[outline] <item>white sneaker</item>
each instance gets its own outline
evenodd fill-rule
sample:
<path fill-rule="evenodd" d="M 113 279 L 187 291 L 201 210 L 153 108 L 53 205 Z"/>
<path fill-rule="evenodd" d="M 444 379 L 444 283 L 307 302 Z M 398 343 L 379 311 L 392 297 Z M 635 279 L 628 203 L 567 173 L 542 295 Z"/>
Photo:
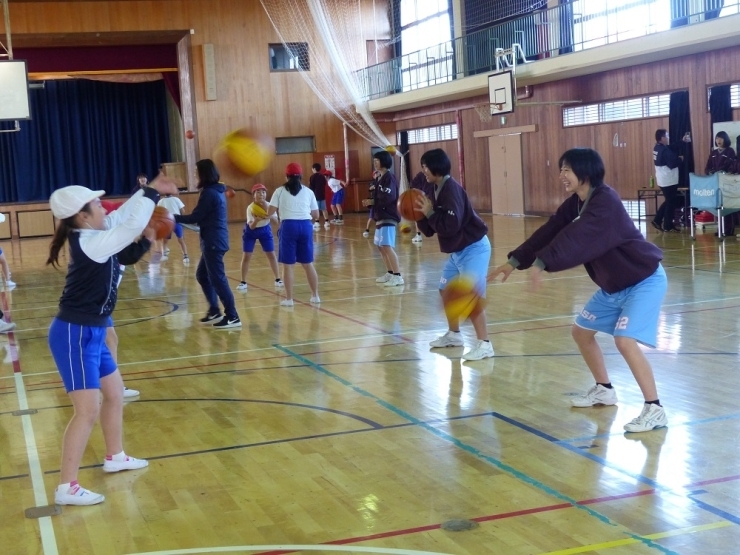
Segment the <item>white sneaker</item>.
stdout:
<path fill-rule="evenodd" d="M 625 431 L 634 433 L 645 432 L 659 428 L 666 427 L 668 423 L 667 417 L 663 407 L 655 404 L 647 404 L 646 402 L 640 415 L 625 425 L 624 426 Z"/>
<path fill-rule="evenodd" d="M 161 256 L 160 261 L 167 261 L 168 259 L 168 255 L 165 254 Z"/>
<path fill-rule="evenodd" d="M 164 256 L 168 256 L 170 253 L 170 249 L 168 248 L 166 248 L 164 252 Z"/>
<path fill-rule="evenodd" d="M 282 279 L 278 279 L 273 283 L 275 283 L 274 287 L 279 289 L 281 288 L 284 288 L 284 283 Z"/>
<path fill-rule="evenodd" d="M 148 466 L 148 461 L 146 460 L 134 458 L 134 457 L 127 456 L 121 461 L 105 459 L 103 465 L 103 471 L 110 473 L 128 470 L 134 470 L 143 468 Z"/>
<path fill-rule="evenodd" d="M 430 347 L 435 348 L 456 347 L 460 347 L 464 345 L 461 333 L 459 332 L 448 331 L 443 335 L 429 343 Z"/>
<path fill-rule="evenodd" d="M 494 351 L 490 341 L 478 340 L 475 346 L 467 352 L 463 354 L 462 358 L 469 361 L 480 360 L 486 358 L 494 357 Z"/>
<path fill-rule="evenodd" d="M 318 221 L 313 223 L 313 230 L 315 231 L 319 231 L 320 229 L 320 225 Z"/>
<path fill-rule="evenodd" d="M 294 305 L 294 301 L 291 299 L 285 299 L 280 302 L 280 306 L 287 307 L 293 307 Z"/>
<path fill-rule="evenodd" d="M 595 384 L 584 394 L 573 397 L 571 401 L 573 406 L 583 408 L 598 405 L 613 405 L 617 404 L 617 396 L 614 389 L 609 389 L 599 384 Z"/>
<path fill-rule="evenodd" d="M 81 506 L 98 504 L 104 501 L 105 497 L 101 494 L 96 493 L 86 489 L 77 484 L 70 487 L 58 486 L 55 491 L 55 503 L 59 505 L 76 505 Z"/>
<path fill-rule="evenodd" d="M 7 333 L 10 331 L 14 330 L 16 327 L 16 323 L 12 322 L 7 322 L 1 319 L 0 320 L 0 333 Z"/>
<path fill-rule="evenodd" d="M 241 291 L 245 292 L 248 290 L 248 286 L 246 282 L 242 283 L 240 283 L 236 288 L 237 291 Z"/>
<path fill-rule="evenodd" d="M 140 391 L 126 387 L 124 385 L 124 391 L 123 395 L 124 399 L 136 397 L 140 395 Z"/>
<path fill-rule="evenodd" d="M 418 234 L 412 239 L 412 243 L 422 243 L 423 239 L 422 240 L 422 235 Z"/>
<path fill-rule="evenodd" d="M 339 219 L 339 220 L 334 221 L 335 225 L 343 225 L 344 223 L 343 219 Z"/>
<path fill-rule="evenodd" d="M 11 290 L 17 287 L 17 284 L 11 280 L 9 279 L 5 282 L 5 286 L 7 290 Z"/>
<path fill-rule="evenodd" d="M 378 278 L 375 279 L 376 283 L 385 283 L 389 281 L 393 275 L 392 273 L 388 272 L 387 272 Z"/>
<path fill-rule="evenodd" d="M 363 231 L 362 236 L 365 238 L 369 237 L 369 231 L 365 230 L 367 231 Z"/>
<path fill-rule="evenodd" d="M 320 304 L 321 301 L 319 297 L 317 296 L 315 297 L 311 297 L 310 299 L 310 303 L 313 304 Z"/>
<path fill-rule="evenodd" d="M 384 284 L 384 286 L 387 287 L 397 286 L 404 285 L 404 281 L 401 275 L 397 275 L 393 274 Z"/>
<path fill-rule="evenodd" d="M 183 265 L 185 266 L 189 266 L 190 262 L 188 255 L 184 255 L 183 260 Z"/>
<path fill-rule="evenodd" d="M 325 221 L 324 225 L 324 229 L 329 230 L 331 226 L 330 227 L 330 223 L 329 221 Z"/>

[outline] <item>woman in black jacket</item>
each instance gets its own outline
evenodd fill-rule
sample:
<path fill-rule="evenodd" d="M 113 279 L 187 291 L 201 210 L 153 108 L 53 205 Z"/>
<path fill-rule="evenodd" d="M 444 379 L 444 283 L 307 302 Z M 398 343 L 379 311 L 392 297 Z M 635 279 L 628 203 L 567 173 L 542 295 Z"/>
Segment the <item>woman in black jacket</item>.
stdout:
<path fill-rule="evenodd" d="M 225 191 L 227 186 L 219 182 L 220 175 L 213 161 L 209 159 L 203 159 L 196 163 L 198 187 L 201 191 L 198 202 L 191 214 L 185 215 L 175 215 L 176 223 L 195 224 L 200 227 L 200 242 L 202 255 L 197 268 L 196 277 L 209 304 L 209 308 L 204 318 L 199 319 L 202 324 L 212 324 L 214 328 L 225 329 L 241 327 L 241 322 L 236 311 L 234 298 L 226 276 L 223 258 L 229 247 Z M 218 302 L 219 298 L 224 307 L 224 314 L 221 313 Z"/>

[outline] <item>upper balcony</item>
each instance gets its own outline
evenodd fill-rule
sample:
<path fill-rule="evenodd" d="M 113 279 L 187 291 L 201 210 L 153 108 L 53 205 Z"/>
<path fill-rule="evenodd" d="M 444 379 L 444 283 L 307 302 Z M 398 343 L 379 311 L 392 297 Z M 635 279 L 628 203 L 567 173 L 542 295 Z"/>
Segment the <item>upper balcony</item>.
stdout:
<path fill-rule="evenodd" d="M 512 43 L 521 45 L 524 56 L 517 61 L 516 78 L 518 87 L 583 75 L 740 44 L 740 0 L 636 0 L 628 3 L 609 0 L 576 0 L 555 7 L 530 13 L 435 46 L 362 69 L 355 74 L 372 112 L 395 111 L 487 94 L 487 75 L 496 70 L 496 49 L 511 49 Z M 655 35 L 661 33 L 659 41 Z"/>

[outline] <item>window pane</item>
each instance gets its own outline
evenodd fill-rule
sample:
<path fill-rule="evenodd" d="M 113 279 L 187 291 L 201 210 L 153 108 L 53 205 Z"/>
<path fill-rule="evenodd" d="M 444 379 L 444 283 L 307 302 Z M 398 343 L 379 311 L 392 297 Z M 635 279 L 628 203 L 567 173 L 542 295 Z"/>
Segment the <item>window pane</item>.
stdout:
<path fill-rule="evenodd" d="M 276 138 L 276 154 L 290 154 L 311 152 L 315 152 L 315 144 L 313 136 L 306 136 L 302 137 L 290 137 Z"/>
<path fill-rule="evenodd" d="M 613 101 L 581 106 L 568 107 L 563 109 L 563 123 L 564 127 L 614 121 L 620 121 L 650 117 L 661 117 L 669 114 L 670 94 L 658 95 Z"/>

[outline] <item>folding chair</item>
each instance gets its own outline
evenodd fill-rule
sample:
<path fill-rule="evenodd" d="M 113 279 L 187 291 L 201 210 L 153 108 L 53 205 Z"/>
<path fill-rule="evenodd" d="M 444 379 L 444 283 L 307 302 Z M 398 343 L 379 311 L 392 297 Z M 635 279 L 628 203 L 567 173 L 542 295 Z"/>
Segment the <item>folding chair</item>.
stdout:
<path fill-rule="evenodd" d="M 732 174 L 719 174 L 720 202 L 721 200 L 720 208 L 718 211 L 718 218 L 724 215 L 728 215 L 740 211 L 740 175 Z M 723 239 L 725 236 L 724 221 L 720 220 L 723 222 L 718 236 Z"/>
<path fill-rule="evenodd" d="M 689 173 L 689 195 L 690 205 L 689 209 L 690 221 L 690 229 L 692 240 L 696 235 L 693 209 L 708 211 L 717 217 L 720 210 L 719 174 L 715 174 L 708 176 L 698 176 L 693 173 Z M 718 234 L 721 237 L 722 223 L 721 218 L 718 218 L 718 225 L 720 230 Z"/>

